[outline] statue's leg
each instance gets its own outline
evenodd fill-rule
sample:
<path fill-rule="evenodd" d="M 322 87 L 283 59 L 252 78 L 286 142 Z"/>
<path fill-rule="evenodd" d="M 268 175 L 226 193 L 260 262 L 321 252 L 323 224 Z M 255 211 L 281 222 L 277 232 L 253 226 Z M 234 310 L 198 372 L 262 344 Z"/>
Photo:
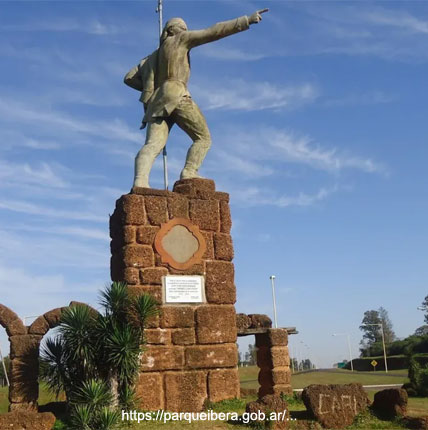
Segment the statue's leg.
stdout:
<path fill-rule="evenodd" d="M 149 187 L 149 175 L 154 161 L 165 145 L 167 140 L 171 125 L 166 119 L 157 119 L 156 121 L 148 123 L 147 127 L 145 144 L 138 153 L 135 159 L 134 187 Z"/>
<path fill-rule="evenodd" d="M 185 164 L 180 176 L 181 179 L 200 177 L 198 171 L 211 145 L 211 136 L 204 116 L 195 102 L 189 97 L 183 97 L 183 98 L 179 105 L 173 112 L 172 117 L 179 127 L 188 134 L 193 141 L 193 143 L 188 151 Z"/>

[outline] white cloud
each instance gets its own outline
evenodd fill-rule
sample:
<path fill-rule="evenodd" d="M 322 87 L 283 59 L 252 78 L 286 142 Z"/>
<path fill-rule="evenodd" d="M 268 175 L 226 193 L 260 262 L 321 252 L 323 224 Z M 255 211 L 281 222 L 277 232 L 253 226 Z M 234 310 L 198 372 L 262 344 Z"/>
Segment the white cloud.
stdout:
<path fill-rule="evenodd" d="M 213 109 L 232 110 L 254 111 L 270 109 L 293 109 L 314 101 L 318 95 L 317 89 L 311 84 L 307 83 L 291 86 L 280 86 L 272 84 L 268 82 L 250 82 L 239 79 L 234 79 L 218 83 L 207 82 L 203 84 L 191 85 L 192 92 L 196 100 L 207 110 Z"/>
<path fill-rule="evenodd" d="M 383 91 L 375 91 L 358 94 L 352 94 L 346 95 L 340 98 L 336 98 L 326 99 L 323 103 L 324 106 L 331 107 L 352 106 L 361 105 L 366 105 L 381 104 L 390 103 L 396 100 L 396 97 L 391 95 L 385 94 Z"/>
<path fill-rule="evenodd" d="M 257 61 L 264 58 L 268 56 L 264 53 L 256 53 L 252 51 L 244 51 L 238 48 L 227 47 L 215 45 L 207 45 L 202 49 L 197 51 L 197 55 L 199 55 L 215 59 L 215 60 L 234 61 Z"/>
<path fill-rule="evenodd" d="M 10 186 L 35 185 L 59 188 L 63 188 L 67 185 L 63 178 L 62 179 L 57 171 L 63 168 L 57 164 L 52 165 L 43 161 L 36 166 L 33 166 L 28 163 L 16 163 L 0 160 L 0 187 Z"/>
<path fill-rule="evenodd" d="M 128 126 L 122 121 L 118 119 L 99 121 L 101 120 L 87 121 L 76 118 L 60 111 L 44 108 L 35 109 L 23 104 L 18 103 L 12 100 L 6 100 L 4 99 L 0 101 L 0 114 L 4 120 L 6 117 L 8 120 L 28 124 L 36 124 L 39 128 L 43 128 L 50 131 L 53 129 L 61 130 L 62 134 L 66 131 L 101 137 L 110 140 L 122 140 L 135 143 L 141 143 L 141 133 L 130 130 Z"/>
<path fill-rule="evenodd" d="M 107 214 L 104 216 L 99 216 L 92 213 L 86 213 L 79 211 L 73 211 L 57 209 L 51 207 L 47 207 L 23 201 L 15 200 L 2 200 L 0 203 L 0 209 L 3 209 L 15 212 L 22 213 L 29 215 L 36 215 L 45 217 L 49 217 L 61 219 L 65 219 L 85 221 L 102 222 L 107 222 Z"/>
<path fill-rule="evenodd" d="M 257 164 L 263 170 L 264 161 L 271 161 L 269 169 L 275 169 L 275 165 L 280 162 L 303 164 L 308 165 L 314 168 L 332 172 L 336 172 L 350 168 L 364 171 L 370 173 L 387 173 L 386 167 L 370 158 L 364 158 L 348 154 L 344 151 L 340 151 L 335 148 L 327 149 L 318 144 L 310 137 L 271 127 L 260 126 L 250 133 L 239 130 L 229 130 L 225 135 L 230 137 L 226 139 L 225 145 L 232 154 Z M 233 169 L 233 162 L 230 167 Z"/>
<path fill-rule="evenodd" d="M 311 206 L 325 199 L 334 193 L 338 191 L 339 187 L 335 186 L 331 188 L 321 188 L 316 193 L 308 194 L 301 192 L 297 196 L 281 195 L 274 194 L 270 189 L 255 186 L 232 191 L 233 195 L 233 201 L 240 205 L 247 206 L 274 206 L 282 208 L 294 206 L 306 207 Z"/>
<path fill-rule="evenodd" d="M 58 19 L 58 16 L 55 20 L 35 21 L 27 22 L 16 24 L 5 24 L 0 26 L 0 31 L 6 32 L 78 32 L 96 35 L 111 35 L 128 30 L 124 28 L 121 29 L 115 25 L 103 23 L 95 19 L 88 21 L 79 22 L 73 19 L 68 19 L 64 18 Z"/>
<path fill-rule="evenodd" d="M 397 27 L 408 31 L 412 33 L 417 33 L 428 34 L 428 20 L 423 20 L 416 17 L 405 11 L 387 10 L 389 9 L 382 8 L 364 14 L 369 22 L 376 24 L 384 25 L 388 26 Z"/>

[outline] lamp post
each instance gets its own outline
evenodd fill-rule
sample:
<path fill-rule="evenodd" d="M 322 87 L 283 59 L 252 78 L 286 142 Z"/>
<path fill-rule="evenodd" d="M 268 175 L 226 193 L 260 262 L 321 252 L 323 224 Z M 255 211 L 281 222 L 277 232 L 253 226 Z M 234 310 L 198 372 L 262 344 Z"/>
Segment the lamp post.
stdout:
<path fill-rule="evenodd" d="M 366 326 L 379 326 L 381 327 L 381 331 L 383 348 L 384 356 L 385 370 L 386 374 L 388 372 L 387 361 L 386 349 L 385 345 L 385 341 L 383 325 L 382 323 L 372 323 L 370 324 L 363 324 Z"/>
<path fill-rule="evenodd" d="M 271 275 L 270 277 L 272 289 L 273 304 L 274 320 L 274 324 L 275 328 L 278 328 L 277 321 L 277 313 L 276 306 L 275 287 L 274 283 L 275 277 L 275 275 Z"/>
<path fill-rule="evenodd" d="M 349 356 L 351 365 L 351 369 L 352 373 L 354 371 L 352 357 L 352 353 L 350 341 L 350 337 L 348 333 L 337 333 L 332 335 L 333 336 L 346 336 L 347 338 L 347 342 L 348 346 Z"/>

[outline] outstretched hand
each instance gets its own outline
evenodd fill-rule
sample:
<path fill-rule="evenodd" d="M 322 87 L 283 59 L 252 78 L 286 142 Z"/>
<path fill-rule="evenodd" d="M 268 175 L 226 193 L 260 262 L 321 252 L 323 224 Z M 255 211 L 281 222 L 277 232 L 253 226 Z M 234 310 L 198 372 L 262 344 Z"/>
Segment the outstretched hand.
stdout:
<path fill-rule="evenodd" d="M 264 8 L 266 9 L 259 10 L 254 13 L 248 18 L 249 20 L 249 24 L 255 24 L 259 23 L 262 19 L 261 13 L 262 14 L 268 12 L 269 10 L 268 8 Z"/>

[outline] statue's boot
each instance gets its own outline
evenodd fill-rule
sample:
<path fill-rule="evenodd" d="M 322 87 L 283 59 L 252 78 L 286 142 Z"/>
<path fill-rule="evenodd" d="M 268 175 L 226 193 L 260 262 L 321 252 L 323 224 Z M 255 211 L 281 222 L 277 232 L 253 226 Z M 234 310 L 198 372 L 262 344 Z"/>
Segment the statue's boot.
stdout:
<path fill-rule="evenodd" d="M 199 178 L 203 178 L 198 172 L 199 169 L 210 147 L 211 141 L 207 141 L 205 142 L 198 142 L 196 145 L 195 143 L 189 148 L 186 159 L 185 165 L 180 175 L 180 179 Z"/>
<path fill-rule="evenodd" d="M 149 175 L 153 164 L 157 154 L 143 149 L 147 149 L 144 145 L 143 148 L 140 150 L 135 158 L 134 180 L 133 187 L 139 187 L 150 188 L 149 181 Z"/>

